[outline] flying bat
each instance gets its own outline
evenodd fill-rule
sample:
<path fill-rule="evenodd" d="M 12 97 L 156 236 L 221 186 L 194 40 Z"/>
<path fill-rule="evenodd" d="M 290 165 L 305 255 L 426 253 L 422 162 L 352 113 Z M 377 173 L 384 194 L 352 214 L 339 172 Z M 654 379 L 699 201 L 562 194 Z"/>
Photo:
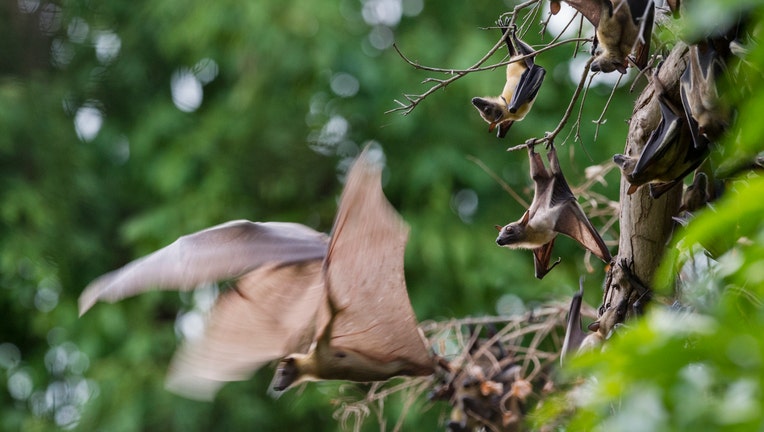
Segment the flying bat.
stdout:
<path fill-rule="evenodd" d="M 425 375 L 433 372 L 432 359 L 418 331 L 403 277 L 403 257 L 408 229 L 384 196 L 381 187 L 381 168 L 371 160 L 371 151 L 366 149 L 351 169 L 341 200 L 331 239 L 303 225 L 289 223 L 234 221 L 182 237 L 170 245 L 93 281 L 80 296 L 80 314 L 84 313 L 98 301 L 115 301 L 153 288 L 190 290 L 201 284 L 235 279 L 235 287 L 220 295 L 212 309 L 203 335 L 200 339 L 184 342 L 171 363 L 167 384 L 170 389 L 188 397 L 209 400 L 225 382 L 246 379 L 265 363 L 285 358 L 274 379 L 274 389 L 279 391 L 299 382 L 314 379 L 340 379 L 362 381 L 382 380 L 398 375 Z"/>
<path fill-rule="evenodd" d="M 494 97 L 475 97 L 471 101 L 483 119 L 489 123 L 489 132 L 493 131 L 498 125 L 497 136 L 503 139 L 514 122 L 523 120 L 530 110 L 541 86 L 546 72 L 544 68 L 535 64 L 532 55 L 535 51 L 516 36 L 516 26 L 509 27 L 507 22 L 498 21 L 498 23 L 509 51 L 510 61 L 506 70 L 506 81 L 501 95 Z M 523 56 L 528 56 L 521 60 L 517 59 Z"/>
<path fill-rule="evenodd" d="M 539 154 L 534 151 L 533 146 L 529 145 L 530 173 L 535 185 L 533 202 L 520 220 L 501 227 L 497 226 L 500 232 L 495 242 L 501 247 L 532 249 L 534 254 L 535 276 L 540 280 L 555 266 L 559 263 L 560 259 L 550 266 L 553 245 L 557 234 L 561 233 L 572 238 L 605 262 L 610 262 L 611 256 L 606 245 L 581 208 L 566 181 L 560 168 L 555 147 L 551 144 L 547 154 L 550 170 L 546 168 Z"/>
<path fill-rule="evenodd" d="M 680 81 L 680 94 L 685 116 L 695 148 L 704 148 L 719 137 L 728 124 L 728 116 L 725 109 L 719 104 L 719 97 L 715 81 L 717 74 L 721 71 L 722 65 L 721 59 L 714 47 L 713 43 L 708 42 L 689 46 L 688 63 Z"/>
<path fill-rule="evenodd" d="M 595 58 L 591 65 L 591 70 L 596 72 L 601 71 L 607 73 L 616 70 L 624 74 L 628 65 L 627 59 L 631 53 L 636 53 L 633 62 L 639 69 L 643 69 L 648 62 L 652 28 L 654 19 L 654 5 L 652 0 L 565 0 L 570 5 L 590 21 L 596 29 L 596 35 L 594 51 Z"/>
<path fill-rule="evenodd" d="M 351 170 L 341 198 L 324 267 L 324 281 L 330 318 L 316 342 L 316 347 L 306 354 L 293 354 L 283 359 L 278 366 L 273 388 L 279 391 L 303 381 L 315 379 L 339 379 L 364 382 L 385 380 L 398 375 L 428 375 L 433 373 L 435 362 L 425 345 L 407 294 L 404 272 L 404 254 L 408 236 L 408 227 L 385 197 L 381 187 L 381 167 L 372 161 L 367 149 Z"/>
<path fill-rule="evenodd" d="M 661 118 L 659 125 L 650 135 L 638 159 L 627 155 L 616 154 L 613 158 L 614 162 L 619 166 L 630 184 L 627 194 L 633 194 L 641 185 L 650 184 L 650 195 L 656 199 L 681 181 L 688 174 L 697 168 L 703 161 L 709 153 L 708 145 L 697 148 L 691 143 L 692 139 L 689 128 L 684 117 L 684 113 L 666 98 L 665 94 L 661 92 L 658 96 Z"/>

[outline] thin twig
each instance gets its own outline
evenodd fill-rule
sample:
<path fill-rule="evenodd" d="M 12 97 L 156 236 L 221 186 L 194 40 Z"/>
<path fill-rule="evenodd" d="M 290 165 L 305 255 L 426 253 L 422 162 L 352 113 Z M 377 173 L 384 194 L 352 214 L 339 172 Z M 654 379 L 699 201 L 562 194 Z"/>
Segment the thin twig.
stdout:
<path fill-rule="evenodd" d="M 471 155 L 467 155 L 466 158 L 476 164 L 504 189 L 514 200 L 524 208 L 528 208 L 529 204 L 518 194 L 501 178 L 478 158 Z"/>
<path fill-rule="evenodd" d="M 584 67 L 581 79 L 577 87 L 563 116 L 555 129 L 551 132 L 546 133 L 543 138 L 533 138 L 520 145 L 508 148 L 507 151 L 513 151 L 526 148 L 530 145 L 535 145 L 543 142 L 548 143 L 552 143 L 556 137 L 564 127 L 571 115 L 574 106 L 583 88 L 590 69 L 591 64 L 595 57 L 590 57 Z"/>
<path fill-rule="evenodd" d="M 614 94 L 617 89 L 620 82 L 624 75 L 620 74 L 614 86 L 613 87 L 599 118 L 597 120 L 593 121 L 596 125 L 594 138 L 595 142 L 597 139 L 600 126 L 606 122 L 605 116 L 610 104 Z"/>

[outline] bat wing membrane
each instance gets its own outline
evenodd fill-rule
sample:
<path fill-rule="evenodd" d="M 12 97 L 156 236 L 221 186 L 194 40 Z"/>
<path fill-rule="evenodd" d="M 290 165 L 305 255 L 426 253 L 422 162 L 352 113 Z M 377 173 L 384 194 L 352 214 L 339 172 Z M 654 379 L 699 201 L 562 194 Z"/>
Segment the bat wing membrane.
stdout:
<path fill-rule="evenodd" d="M 321 259 L 326 255 L 327 236 L 306 226 L 294 223 L 279 223 L 275 222 L 261 223 L 240 220 L 226 223 L 181 237 L 170 245 L 98 278 L 88 285 L 79 298 L 80 315 L 84 313 L 98 301 L 114 302 L 124 298 L 138 294 L 151 288 L 189 290 L 203 283 L 236 278 L 268 263 L 286 265 Z"/>
<path fill-rule="evenodd" d="M 256 369 L 269 362 L 289 354 L 306 352 L 319 331 L 326 325 L 327 315 L 320 309 L 326 302 L 321 261 L 314 260 L 289 266 L 265 265 L 247 274 L 237 281 L 236 288 L 225 292 L 219 297 L 208 318 L 204 333 L 199 339 L 186 340 L 174 357 L 167 377 L 167 387 L 175 392 L 194 399 L 209 400 L 225 382 L 248 379 Z"/>
<path fill-rule="evenodd" d="M 408 236 L 408 227 L 385 197 L 381 187 L 381 166 L 372 160 L 374 150 L 367 149 L 359 157 L 350 171 L 340 203 L 325 268 L 329 297 L 336 313 L 331 330 L 331 345 L 360 352 L 366 356 L 384 362 L 400 361 L 406 363 L 407 374 L 432 374 L 432 360 L 417 327 L 417 321 L 408 297 L 403 269 L 405 248 Z"/>

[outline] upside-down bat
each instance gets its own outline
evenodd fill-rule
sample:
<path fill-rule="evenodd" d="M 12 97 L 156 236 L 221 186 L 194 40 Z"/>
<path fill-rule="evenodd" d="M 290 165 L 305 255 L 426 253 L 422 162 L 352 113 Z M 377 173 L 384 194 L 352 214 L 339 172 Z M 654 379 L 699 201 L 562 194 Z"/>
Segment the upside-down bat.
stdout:
<path fill-rule="evenodd" d="M 503 139 L 515 121 L 523 120 L 530 110 L 541 86 L 546 72 L 544 68 L 534 63 L 533 56 L 529 56 L 522 60 L 512 61 L 520 57 L 532 54 L 536 52 L 516 36 L 516 26 L 508 27 L 508 23 L 499 21 L 498 24 L 508 48 L 511 62 L 507 65 L 506 74 L 506 81 L 501 95 L 494 97 L 474 97 L 471 102 L 477 109 L 482 118 L 489 123 L 489 132 L 498 126 L 497 136 Z"/>
<path fill-rule="evenodd" d="M 417 323 L 407 295 L 403 271 L 403 258 L 408 229 L 384 196 L 381 187 L 381 168 L 372 161 L 370 149 L 361 154 L 348 175 L 327 251 L 328 237 L 300 224 L 231 222 L 180 238 L 173 244 L 97 279 L 88 286 L 80 297 L 80 314 L 84 313 L 99 300 L 116 301 L 152 288 L 189 290 L 203 283 L 235 279 L 235 288 L 222 293 L 211 311 L 204 335 L 198 340 L 186 341 L 173 360 L 168 377 L 168 387 L 189 397 L 208 399 L 226 382 L 246 379 L 263 364 L 287 356 L 280 365 L 273 382 L 275 390 L 279 391 L 299 382 L 314 379 L 342 379 L 360 381 L 384 380 L 397 375 L 427 375 L 433 372 L 433 361 L 417 329 Z"/>
<path fill-rule="evenodd" d="M 535 276 L 541 280 L 560 260 L 549 266 L 554 241 L 558 233 L 568 235 L 605 262 L 610 262 L 611 256 L 606 245 L 581 208 L 566 181 L 560 168 L 556 153 L 555 147 L 551 144 L 547 154 L 550 170 L 546 168 L 539 154 L 534 151 L 533 146 L 529 145 L 530 173 L 535 185 L 533 202 L 520 220 L 497 228 L 500 232 L 496 240 L 497 245 L 512 248 L 532 249 L 534 254 Z"/>
<path fill-rule="evenodd" d="M 570 355 L 577 353 L 581 353 L 589 351 L 602 345 L 616 325 L 623 322 L 626 315 L 628 304 L 628 299 L 624 299 L 616 305 L 606 305 L 605 309 L 597 320 L 589 324 L 588 328 L 591 332 L 585 332 L 582 328 L 581 311 L 583 292 L 583 280 L 581 280 L 579 290 L 572 298 L 567 321 L 566 332 L 560 359 L 562 365 Z"/>
<path fill-rule="evenodd" d="M 689 46 L 688 63 L 680 81 L 680 93 L 685 116 L 692 138 L 693 143 L 696 148 L 704 148 L 719 137 L 726 127 L 728 122 L 726 110 L 719 104 L 719 97 L 715 81 L 717 75 L 722 67 L 721 60 L 712 43 L 708 42 Z"/>
<path fill-rule="evenodd" d="M 678 183 L 688 174 L 697 168 L 710 152 L 708 146 L 695 147 L 691 142 L 690 130 L 686 123 L 684 113 L 666 98 L 665 93 L 659 92 L 658 98 L 661 114 L 661 119 L 659 125 L 650 135 L 638 159 L 629 156 L 618 154 L 614 155 L 613 160 L 621 169 L 630 184 L 627 194 L 633 194 L 641 185 L 650 184 L 650 197 L 658 198 Z M 653 81 L 657 82 L 657 74 Z"/>
<path fill-rule="evenodd" d="M 588 19 L 596 29 L 596 36 L 594 50 L 595 58 L 591 65 L 591 71 L 611 72 L 617 69 L 621 74 L 626 73 L 628 57 L 634 50 L 635 56 L 633 60 L 639 69 L 643 69 L 647 65 L 654 17 L 654 5 L 652 0 L 566 0 L 570 5 Z"/>

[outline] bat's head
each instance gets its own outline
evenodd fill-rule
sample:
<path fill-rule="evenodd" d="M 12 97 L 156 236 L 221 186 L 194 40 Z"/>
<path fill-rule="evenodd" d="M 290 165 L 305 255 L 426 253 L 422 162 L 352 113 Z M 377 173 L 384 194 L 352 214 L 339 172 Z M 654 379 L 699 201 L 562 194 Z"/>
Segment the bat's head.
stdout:
<path fill-rule="evenodd" d="M 307 378 L 307 374 L 305 370 L 308 356 L 301 354 L 293 354 L 282 359 L 277 366 L 272 383 L 272 390 L 279 392 L 283 391 Z"/>
<path fill-rule="evenodd" d="M 597 58 L 592 63 L 590 67 L 591 71 L 598 72 L 609 73 L 617 70 L 620 74 L 626 74 L 627 70 L 625 60 L 608 54 L 608 51 L 603 51 L 597 55 Z"/>
<path fill-rule="evenodd" d="M 490 124 L 489 131 L 492 131 L 501 120 L 503 120 L 507 112 L 507 103 L 501 98 L 488 98 L 474 97 L 471 101 L 483 119 Z"/>
<path fill-rule="evenodd" d="M 516 244 L 521 242 L 526 239 L 526 225 L 520 222 L 513 222 L 501 228 L 500 227 L 498 238 L 497 236 L 496 242 L 499 246 L 506 247 L 512 247 Z"/>

